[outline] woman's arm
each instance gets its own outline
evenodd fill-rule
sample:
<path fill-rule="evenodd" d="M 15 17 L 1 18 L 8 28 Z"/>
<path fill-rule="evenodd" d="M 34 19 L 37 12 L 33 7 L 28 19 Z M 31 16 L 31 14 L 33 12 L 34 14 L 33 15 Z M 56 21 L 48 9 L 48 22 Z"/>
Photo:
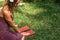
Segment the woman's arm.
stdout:
<path fill-rule="evenodd" d="M 5 19 L 8 23 L 16 32 L 21 33 L 17 30 L 19 29 L 15 26 L 15 24 L 11 18 L 10 14 L 11 14 L 7 9 L 3 9 L 4 14 L 3 12 L 3 14 Z"/>

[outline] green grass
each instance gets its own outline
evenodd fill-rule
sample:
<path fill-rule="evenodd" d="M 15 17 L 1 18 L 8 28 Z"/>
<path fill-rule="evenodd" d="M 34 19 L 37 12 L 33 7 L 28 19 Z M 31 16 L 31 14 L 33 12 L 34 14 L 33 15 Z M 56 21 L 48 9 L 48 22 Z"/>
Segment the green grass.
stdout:
<path fill-rule="evenodd" d="M 15 23 L 19 25 L 19 27 L 25 26 L 26 25 L 30 27 L 30 29 L 34 30 L 36 32 L 35 35 L 29 37 L 25 40 L 60 40 L 60 7 L 59 6 L 54 4 L 55 3 L 44 3 L 46 4 L 42 3 L 38 4 L 39 3 L 25 3 L 25 5 L 19 6 L 15 13 Z"/>
<path fill-rule="evenodd" d="M 34 30 L 36 33 L 32 36 L 26 38 L 26 40 L 60 40 L 60 6 L 57 5 L 53 3 L 45 3 L 39 2 L 41 3 L 25 3 L 25 5 L 20 6 L 17 8 L 16 8 L 15 12 L 14 16 L 15 15 L 14 17 L 16 18 L 14 19 L 16 24 L 20 25 L 19 26 L 19 27 L 26 26 L 26 25 L 30 27 L 30 29 Z"/>
<path fill-rule="evenodd" d="M 3 2 L 0 2 L 0 7 L 2 7 L 4 5 L 5 1 L 1 1 Z"/>

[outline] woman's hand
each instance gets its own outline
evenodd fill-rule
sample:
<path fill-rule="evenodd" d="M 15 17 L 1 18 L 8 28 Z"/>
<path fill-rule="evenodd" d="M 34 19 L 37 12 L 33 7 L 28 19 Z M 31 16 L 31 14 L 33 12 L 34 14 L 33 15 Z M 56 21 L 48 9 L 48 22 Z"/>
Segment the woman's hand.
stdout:
<path fill-rule="evenodd" d="M 19 25 L 15 25 L 16 28 L 18 33 L 20 33 L 18 26 Z"/>
<path fill-rule="evenodd" d="M 15 26 L 18 27 L 17 23 Z"/>

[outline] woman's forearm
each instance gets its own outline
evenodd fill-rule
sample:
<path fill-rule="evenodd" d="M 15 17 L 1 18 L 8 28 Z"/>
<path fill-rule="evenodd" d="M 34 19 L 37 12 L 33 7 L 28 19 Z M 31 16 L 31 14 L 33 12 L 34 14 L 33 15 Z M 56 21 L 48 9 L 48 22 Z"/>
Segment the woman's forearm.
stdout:
<path fill-rule="evenodd" d="M 20 33 L 18 29 L 14 23 L 15 22 L 7 20 L 9 25 L 17 32 Z"/>
<path fill-rule="evenodd" d="M 19 32 L 17 27 L 16 27 L 14 22 L 11 17 L 11 13 L 12 14 L 9 10 L 8 12 L 8 8 L 7 10 L 4 6 L 3 11 L 3 15 L 5 19 L 12 28 L 17 32 Z"/>

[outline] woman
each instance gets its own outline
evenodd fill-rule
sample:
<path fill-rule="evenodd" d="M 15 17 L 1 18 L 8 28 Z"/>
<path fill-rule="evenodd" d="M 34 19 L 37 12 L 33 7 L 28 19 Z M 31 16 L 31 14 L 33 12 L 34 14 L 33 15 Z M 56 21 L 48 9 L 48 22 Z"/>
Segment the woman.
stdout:
<path fill-rule="evenodd" d="M 30 34 L 28 33 L 23 33 L 25 32 L 21 33 L 19 32 L 18 29 L 15 24 L 13 18 L 14 18 L 13 9 L 18 6 L 19 2 L 19 0 L 7 0 L 7 2 L 3 7 L 0 13 L 0 40 L 24 40 L 25 36 L 28 36 Z M 9 31 L 9 27 L 11 27 L 17 32 L 14 33 Z"/>

